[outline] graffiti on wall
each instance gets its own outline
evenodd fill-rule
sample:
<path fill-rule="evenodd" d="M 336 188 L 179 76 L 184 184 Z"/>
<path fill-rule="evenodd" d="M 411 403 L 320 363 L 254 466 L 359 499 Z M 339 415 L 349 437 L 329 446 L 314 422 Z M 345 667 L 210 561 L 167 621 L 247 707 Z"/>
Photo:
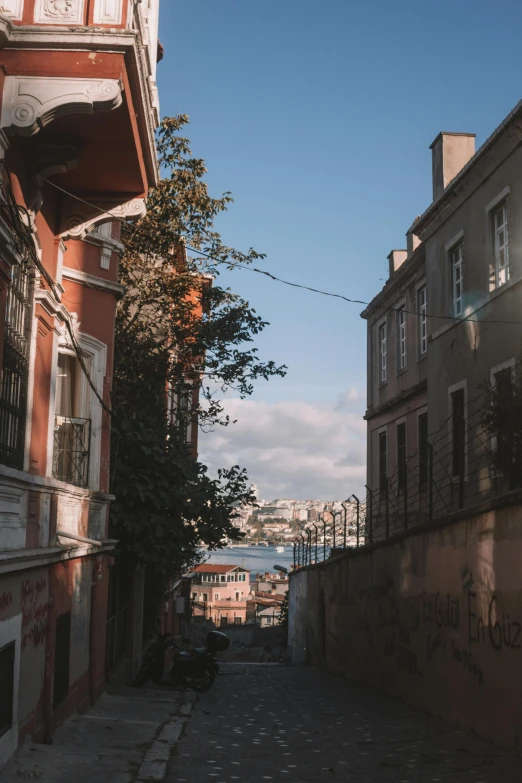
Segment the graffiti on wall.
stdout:
<path fill-rule="evenodd" d="M 43 644 L 49 630 L 48 618 L 49 608 L 47 581 L 45 577 L 36 578 L 24 580 L 21 585 L 20 604 L 22 615 L 22 638 L 21 645 L 23 650 L 28 644 L 32 644 L 35 648 Z"/>
<path fill-rule="evenodd" d="M 480 686 L 485 685 L 484 654 L 489 649 L 496 653 L 515 654 L 522 649 L 522 615 L 516 618 L 503 603 L 504 597 L 481 589 L 470 568 L 466 566 L 460 570 L 462 594 L 423 592 L 421 596 L 400 597 L 400 591 L 392 584 L 362 591 L 358 594 L 358 627 L 365 637 L 369 648 L 374 647 L 377 639 L 385 656 L 391 659 L 399 672 L 414 677 L 429 677 L 431 667 L 450 664 Z"/>
<path fill-rule="evenodd" d="M 0 594 L 0 612 L 6 610 L 13 603 L 12 592 L 10 591 L 5 591 Z"/>

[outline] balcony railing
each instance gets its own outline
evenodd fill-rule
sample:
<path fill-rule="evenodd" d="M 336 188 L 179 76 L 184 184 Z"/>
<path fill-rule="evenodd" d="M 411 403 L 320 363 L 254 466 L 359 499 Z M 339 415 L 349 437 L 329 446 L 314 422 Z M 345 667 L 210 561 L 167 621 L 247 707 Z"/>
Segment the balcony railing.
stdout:
<path fill-rule="evenodd" d="M 91 423 L 89 419 L 55 416 L 53 459 L 53 478 L 86 488 L 88 482 L 90 447 L 90 435 Z"/>

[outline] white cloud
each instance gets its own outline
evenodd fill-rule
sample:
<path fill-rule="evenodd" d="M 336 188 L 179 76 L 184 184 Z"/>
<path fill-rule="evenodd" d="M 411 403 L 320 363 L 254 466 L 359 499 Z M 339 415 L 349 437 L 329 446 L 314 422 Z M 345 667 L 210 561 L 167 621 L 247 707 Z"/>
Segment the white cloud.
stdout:
<path fill-rule="evenodd" d="M 228 400 L 226 408 L 232 419 L 238 419 L 236 423 L 200 437 L 200 460 L 207 465 L 212 475 L 219 468 L 237 464 L 247 469 L 250 479 L 258 485 L 263 498 L 284 497 L 330 499 L 342 499 L 354 493 L 361 495 L 365 480 L 366 423 L 362 420 L 363 406 L 362 395 L 353 388 L 341 395 L 335 406 L 314 405 L 300 401 L 271 403 L 234 399 Z"/>

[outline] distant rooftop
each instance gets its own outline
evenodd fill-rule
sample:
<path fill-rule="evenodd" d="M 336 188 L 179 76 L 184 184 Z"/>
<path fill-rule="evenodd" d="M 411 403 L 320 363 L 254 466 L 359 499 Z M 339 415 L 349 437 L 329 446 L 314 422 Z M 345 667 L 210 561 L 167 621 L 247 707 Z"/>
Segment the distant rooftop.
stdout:
<path fill-rule="evenodd" d="M 197 566 L 193 570 L 193 572 L 198 573 L 207 573 L 224 574 L 236 569 L 247 570 L 238 565 L 226 565 L 206 564 L 202 564 Z"/>

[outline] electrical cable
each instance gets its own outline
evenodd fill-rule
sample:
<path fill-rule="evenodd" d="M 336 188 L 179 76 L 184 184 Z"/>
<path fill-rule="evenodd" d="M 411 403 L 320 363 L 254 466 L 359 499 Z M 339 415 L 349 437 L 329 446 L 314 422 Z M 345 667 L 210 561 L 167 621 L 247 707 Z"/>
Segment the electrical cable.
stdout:
<path fill-rule="evenodd" d="M 61 304 L 60 298 L 56 291 L 56 284 L 41 262 L 35 249 L 33 240 L 30 234 L 31 224 L 31 216 L 29 212 L 23 205 L 19 205 L 16 201 L 12 187 L 11 176 L 5 161 L 0 161 L 6 173 L 4 185 L 7 189 L 11 204 L 15 206 L 17 217 L 14 221 L 18 224 L 15 228 L 18 237 L 22 239 L 25 248 L 29 254 L 32 261 L 48 285 L 57 304 Z M 99 393 L 90 375 L 85 363 L 82 350 L 75 335 L 69 319 L 63 319 L 69 334 L 72 346 L 89 385 L 102 407 L 108 414 L 116 419 L 115 415 Z M 28 225 L 24 224 L 20 217 L 20 211 L 25 213 Z"/>
<path fill-rule="evenodd" d="M 409 310 L 402 307 L 384 306 L 334 293 L 282 279 L 270 272 L 237 262 L 219 259 L 194 247 L 185 242 L 185 246 L 190 250 L 219 264 L 239 268 L 266 276 L 276 282 L 289 286 L 309 291 L 321 295 L 340 299 L 352 304 L 358 304 L 387 312 L 403 312 L 407 314 L 424 317 L 428 319 L 447 320 L 454 322 L 474 322 L 485 324 L 522 325 L 522 321 L 516 320 L 490 319 L 472 318 L 471 315 L 462 317 L 447 315 L 436 315 Z M 127 223 L 127 220 L 107 210 L 101 208 L 79 197 L 47 179 L 42 177 L 43 181 L 72 198 L 96 210 L 103 215 L 107 214 L 122 223 Z M 180 234 L 179 239 L 185 239 Z"/>

